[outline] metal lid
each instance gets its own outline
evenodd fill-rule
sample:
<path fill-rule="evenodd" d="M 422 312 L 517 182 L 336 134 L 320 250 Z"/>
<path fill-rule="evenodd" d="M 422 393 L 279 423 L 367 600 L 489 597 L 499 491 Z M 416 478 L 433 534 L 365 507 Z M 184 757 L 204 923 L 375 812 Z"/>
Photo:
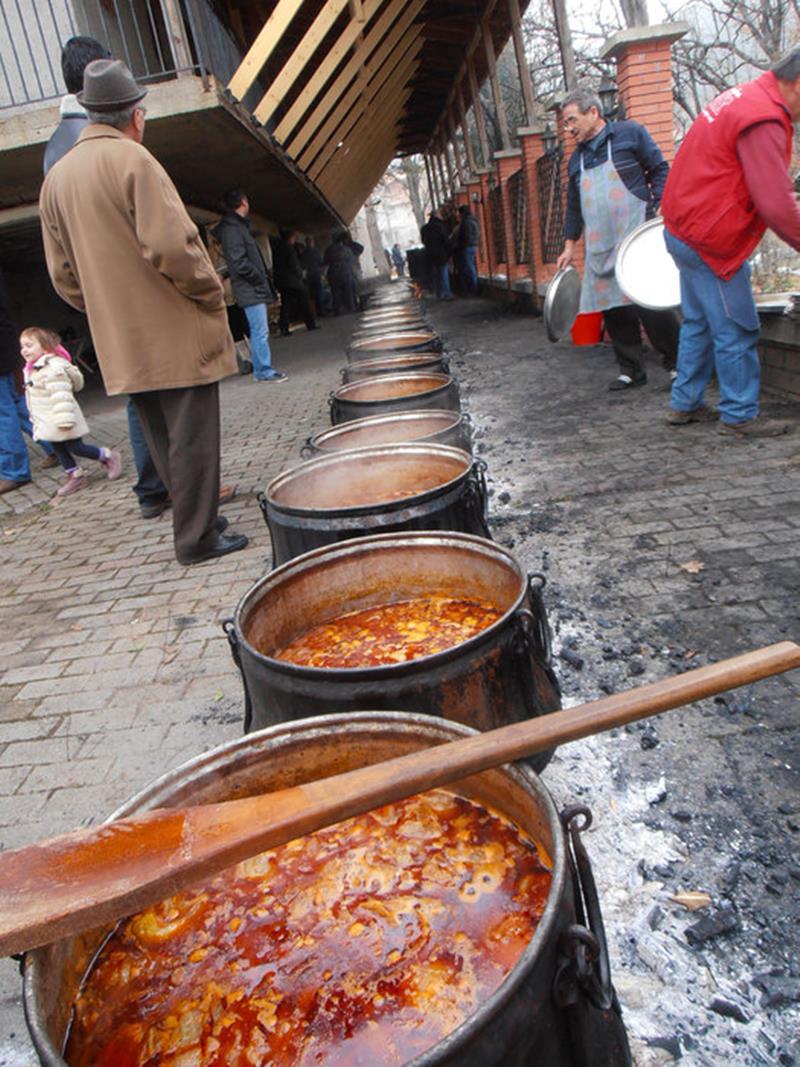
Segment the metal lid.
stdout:
<path fill-rule="evenodd" d="M 581 279 L 576 269 L 570 266 L 559 271 L 553 278 L 547 288 L 544 301 L 543 314 L 545 326 L 549 340 L 555 343 L 571 328 L 577 316 L 580 303 Z"/>
<path fill-rule="evenodd" d="M 662 218 L 654 218 L 643 223 L 626 236 L 618 249 L 615 266 L 616 280 L 626 296 L 636 304 L 649 309 L 660 310 L 678 307 L 680 303 L 680 280 L 677 265 L 668 251 L 664 239 L 664 226 Z"/>

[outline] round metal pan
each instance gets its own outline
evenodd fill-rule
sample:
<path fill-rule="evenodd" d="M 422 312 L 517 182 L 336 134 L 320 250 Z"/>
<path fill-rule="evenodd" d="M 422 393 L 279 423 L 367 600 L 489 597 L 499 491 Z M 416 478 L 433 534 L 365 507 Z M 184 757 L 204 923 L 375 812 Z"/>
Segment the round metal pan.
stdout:
<path fill-rule="evenodd" d="M 567 267 L 556 274 L 548 285 L 545 295 L 543 311 L 544 322 L 548 338 L 552 342 L 558 341 L 572 326 L 577 316 L 580 303 L 581 277 L 574 267 Z"/>
<path fill-rule="evenodd" d="M 671 309 L 680 306 L 680 280 L 677 266 L 667 249 L 664 239 L 664 226 L 662 218 L 654 218 L 640 225 L 625 237 L 618 249 L 615 266 L 616 279 L 621 289 L 636 305 L 655 310 Z"/>

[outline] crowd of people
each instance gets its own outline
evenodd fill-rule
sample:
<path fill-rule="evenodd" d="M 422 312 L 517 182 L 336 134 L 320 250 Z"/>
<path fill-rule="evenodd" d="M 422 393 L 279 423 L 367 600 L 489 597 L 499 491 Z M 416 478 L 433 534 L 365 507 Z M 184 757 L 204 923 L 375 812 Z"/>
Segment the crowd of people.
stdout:
<path fill-rule="evenodd" d="M 134 487 L 144 519 L 172 508 L 176 559 L 186 565 L 242 549 L 248 538 L 230 532 L 217 509 L 236 489 L 220 485 L 219 381 L 237 371 L 230 309 L 245 317 L 255 381 L 281 383 L 287 376 L 273 366 L 269 338 L 269 309 L 280 301 L 279 331 L 287 337 L 296 318 L 315 331 L 319 317 L 358 309 L 363 247 L 343 231 L 322 252 L 313 238 L 285 229 L 265 247 L 251 229 L 248 191 L 234 188 L 225 195 L 221 219 L 204 241 L 164 169 L 143 145 L 146 89 L 92 38 L 72 38 L 61 53 L 67 94 L 61 104 L 61 122 L 46 147 L 40 213 L 47 266 L 54 288 L 67 304 L 85 315 L 106 392 L 128 395 L 129 430 L 138 479 Z M 646 382 L 642 345 L 643 327 L 673 378 L 669 425 L 714 420 L 723 435 L 770 436 L 786 432 L 787 424 L 759 413 L 758 321 L 747 260 L 767 228 L 800 251 L 800 213 L 789 177 L 794 122 L 800 121 L 800 47 L 772 69 L 711 102 L 692 125 L 671 168 L 644 126 L 633 121 L 607 121 L 596 93 L 576 88 L 561 101 L 563 125 L 576 142 L 568 163 L 564 247 L 556 267 L 571 266 L 579 239 L 585 246 L 580 312 L 601 311 L 620 368 L 609 389 L 626 392 Z M 0 493 L 11 492 L 32 480 L 25 432 L 44 450 L 43 467 L 62 465 L 65 479 L 56 496 L 70 495 L 87 485 L 78 458 L 99 462 L 112 480 L 122 473 L 120 453 L 84 442 L 89 428 L 74 395 L 83 385 L 82 374 L 49 326 L 28 326 L 18 336 L 0 277 Z M 617 250 L 627 234 L 655 214 L 664 215 L 666 245 L 681 274 L 681 314 L 638 307 L 622 292 L 613 273 Z M 426 284 L 442 300 L 477 292 L 480 224 L 467 205 L 436 208 L 421 229 Z M 706 406 L 703 395 L 713 372 L 721 388 L 718 412 Z M 402 277 L 407 263 L 398 244 L 386 252 L 387 265 Z"/>

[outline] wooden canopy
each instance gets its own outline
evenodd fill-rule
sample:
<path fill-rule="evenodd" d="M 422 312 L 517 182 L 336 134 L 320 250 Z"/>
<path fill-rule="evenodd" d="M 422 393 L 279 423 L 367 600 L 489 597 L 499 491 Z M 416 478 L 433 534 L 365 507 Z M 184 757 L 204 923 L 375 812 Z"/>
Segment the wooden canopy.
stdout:
<path fill-rule="evenodd" d="M 283 150 L 315 184 L 343 219 L 352 218 L 394 156 L 424 152 L 438 133 L 450 137 L 453 109 L 460 105 L 461 90 L 469 97 L 468 57 L 480 84 L 490 72 L 490 64 L 511 35 L 510 4 L 496 0 L 273 0 L 242 0 L 227 6 L 243 38 L 246 54 L 227 87 L 237 101 L 246 98 L 256 117 Z M 256 10 L 260 13 L 260 30 L 253 32 Z M 491 43 L 493 55 L 488 58 L 485 37 Z"/>

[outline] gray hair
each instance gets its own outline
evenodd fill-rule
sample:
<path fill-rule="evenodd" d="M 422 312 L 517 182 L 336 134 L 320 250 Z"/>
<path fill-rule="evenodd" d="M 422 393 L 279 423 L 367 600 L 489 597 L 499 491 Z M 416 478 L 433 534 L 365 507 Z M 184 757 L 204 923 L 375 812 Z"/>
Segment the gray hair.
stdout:
<path fill-rule="evenodd" d="M 776 77 L 781 81 L 788 82 L 794 82 L 800 75 L 800 46 L 798 46 L 775 63 L 771 68 Z"/>
<path fill-rule="evenodd" d="M 581 88 L 579 87 L 567 93 L 563 98 L 560 105 L 562 111 L 569 105 L 576 104 L 581 114 L 585 114 L 593 107 L 597 109 L 599 115 L 603 117 L 603 107 L 599 97 L 595 91 L 585 87 Z"/>
<path fill-rule="evenodd" d="M 120 130 L 124 129 L 129 126 L 133 119 L 134 111 L 142 109 L 141 103 L 137 102 L 122 109 L 111 111 L 94 111 L 88 108 L 86 113 L 90 123 L 105 124 Z"/>

